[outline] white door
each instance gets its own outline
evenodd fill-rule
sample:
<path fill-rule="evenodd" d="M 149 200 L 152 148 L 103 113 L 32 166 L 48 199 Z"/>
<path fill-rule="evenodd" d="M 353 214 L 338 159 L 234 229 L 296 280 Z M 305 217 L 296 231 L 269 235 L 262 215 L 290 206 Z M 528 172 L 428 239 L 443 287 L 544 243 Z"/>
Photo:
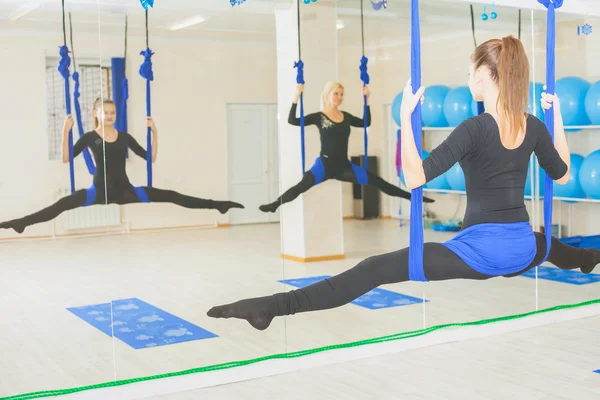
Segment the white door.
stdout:
<path fill-rule="evenodd" d="M 271 213 L 264 213 L 258 209 L 259 205 L 274 201 L 278 192 L 277 131 L 277 114 L 271 111 L 277 107 L 269 104 L 229 104 L 227 112 L 229 175 L 229 199 L 240 202 L 246 207 L 242 210 L 230 210 L 230 224 L 264 223 L 278 221 L 279 215 Z"/>

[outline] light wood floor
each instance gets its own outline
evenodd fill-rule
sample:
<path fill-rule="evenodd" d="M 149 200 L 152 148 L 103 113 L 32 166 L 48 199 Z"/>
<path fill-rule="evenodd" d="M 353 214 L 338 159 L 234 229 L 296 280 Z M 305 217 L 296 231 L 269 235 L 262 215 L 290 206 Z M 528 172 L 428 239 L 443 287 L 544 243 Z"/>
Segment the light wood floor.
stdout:
<path fill-rule="evenodd" d="M 425 296 L 429 303 L 375 310 L 349 305 L 337 309 L 276 319 L 268 331 L 256 332 L 245 322 L 234 320 L 217 320 L 206 317 L 206 310 L 215 305 L 292 289 L 276 281 L 283 279 L 341 273 L 368 256 L 398 249 L 409 244 L 406 228 L 399 229 L 395 220 L 382 221 L 346 221 L 345 226 L 346 260 L 306 264 L 280 260 L 279 224 L 212 229 L 28 242 L 0 243 L 0 309 L 3 325 L 0 338 L 0 397 L 35 391 L 68 388 L 170 372 L 376 337 L 451 322 L 463 322 L 533 311 L 536 306 L 536 280 L 525 278 L 495 279 L 484 282 L 457 281 L 425 284 L 412 282 L 388 285 L 386 289 L 417 297 Z M 103 303 L 130 297 L 137 297 L 216 334 L 217 338 L 140 350 L 135 350 L 118 340 L 114 340 L 67 312 L 66 307 Z M 538 280 L 539 308 L 600 298 L 597 284 L 578 286 Z M 442 241 L 452 235 L 426 231 L 426 240 Z"/>

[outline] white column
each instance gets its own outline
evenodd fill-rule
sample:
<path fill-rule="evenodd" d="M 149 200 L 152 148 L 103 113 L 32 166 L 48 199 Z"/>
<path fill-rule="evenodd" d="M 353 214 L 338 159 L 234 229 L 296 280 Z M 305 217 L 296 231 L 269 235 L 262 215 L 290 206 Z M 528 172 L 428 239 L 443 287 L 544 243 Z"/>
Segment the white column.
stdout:
<path fill-rule="evenodd" d="M 312 188 L 292 202 L 285 204 L 280 208 L 281 222 L 281 238 L 282 258 L 303 261 L 318 261 L 328 259 L 340 259 L 344 257 L 342 200 L 341 183 L 337 181 L 327 181 Z M 295 1 L 290 9 L 276 10 L 277 57 L 278 67 L 278 97 L 281 194 L 302 180 L 300 128 L 288 124 L 287 120 L 296 88 L 296 78 L 297 70 L 293 67 L 298 58 L 297 7 Z M 336 9 L 334 4 L 324 2 L 305 4 L 300 0 L 296 0 L 300 2 L 302 54 L 305 82 L 304 103 L 305 115 L 319 111 L 322 90 L 326 82 L 338 79 L 337 50 Z M 305 129 L 306 157 L 306 171 L 310 169 L 319 154 L 320 144 L 317 127 L 312 126 Z"/>

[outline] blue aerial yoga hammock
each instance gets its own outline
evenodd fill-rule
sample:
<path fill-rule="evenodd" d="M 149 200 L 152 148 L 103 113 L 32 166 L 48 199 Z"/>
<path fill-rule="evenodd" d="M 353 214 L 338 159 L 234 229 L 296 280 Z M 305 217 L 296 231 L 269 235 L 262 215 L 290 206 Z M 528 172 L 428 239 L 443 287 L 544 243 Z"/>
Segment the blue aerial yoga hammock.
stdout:
<path fill-rule="evenodd" d="M 79 89 L 80 85 L 79 78 L 79 73 L 75 71 L 72 76 L 75 84 L 74 87 L 74 105 L 77 123 L 77 126 L 79 137 L 81 137 L 84 135 L 84 131 L 82 119 L 81 107 L 79 102 L 79 98 L 81 95 Z M 96 169 L 92 157 L 87 148 L 84 148 L 83 153 L 84 159 L 89 173 L 94 176 Z"/>
<path fill-rule="evenodd" d="M 69 55 L 69 50 L 67 45 L 66 30 L 65 8 L 63 0 L 62 3 L 63 28 L 64 44 L 59 47 L 59 52 L 60 58 L 58 67 L 58 71 L 64 80 L 65 102 L 66 116 L 72 113 L 71 105 L 70 88 L 69 77 L 70 79 L 70 69 L 71 59 Z M 75 91 L 74 95 L 75 101 L 76 118 L 80 137 L 84 134 L 81 120 L 81 109 L 78 100 L 80 96 L 79 89 L 79 74 L 76 72 L 72 75 L 75 82 Z M 71 193 L 75 193 L 75 182 L 74 165 L 73 134 L 71 129 L 68 135 L 69 158 L 70 180 L 70 185 Z M 84 158 L 90 174 L 95 174 L 95 168 L 90 154 L 87 148 L 84 152 Z M 71 42 L 72 40 L 72 24 L 71 26 Z"/>
<path fill-rule="evenodd" d="M 423 190 L 421 186 L 411 191 L 410 232 L 409 261 L 409 279 L 412 281 L 427 281 L 423 268 L 423 254 L 424 242 L 422 212 Z M 411 76 L 412 86 L 416 92 L 421 86 L 420 32 L 419 9 L 418 0 L 411 0 Z M 422 122 L 421 105 L 419 101 L 411 117 L 411 119 L 417 153 L 422 157 Z"/>
<path fill-rule="evenodd" d="M 148 43 L 148 12 L 146 9 L 146 42 L 147 46 L 145 50 L 139 53 L 144 56 L 144 61 L 141 65 L 139 71 L 140 75 L 146 80 L 146 101 L 147 117 L 151 116 L 151 82 L 154 78 L 153 74 L 151 57 L 155 54 L 150 49 Z M 152 188 L 152 133 L 151 128 L 147 127 L 147 186 Z"/>
<path fill-rule="evenodd" d="M 471 3 L 470 8 L 471 22 L 472 34 L 475 48 L 477 48 L 477 43 L 475 33 L 475 22 L 473 6 Z M 480 115 L 485 112 L 484 104 L 482 101 L 478 101 L 480 102 L 477 102 L 477 115 Z"/>
<path fill-rule="evenodd" d="M 427 281 L 423 268 L 423 243 L 422 210 L 422 187 L 412 190 L 410 224 L 409 271 L 409 279 L 413 281 Z M 546 44 L 547 56 L 547 93 L 554 94 L 555 86 L 555 9 L 562 6 L 563 0 L 537 0 L 548 8 L 547 31 L 547 40 Z M 421 85 L 420 56 L 420 28 L 418 6 L 418 0 L 412 0 L 411 15 L 412 36 L 411 41 L 411 69 L 412 87 L 418 89 Z M 544 262 L 549 255 L 551 244 L 552 208 L 553 192 L 553 180 L 544 173 L 545 179 L 544 212 L 544 220 L 546 244 L 546 255 L 540 264 Z M 417 151 L 421 154 L 421 107 L 419 102 L 411 117 Z M 554 108 L 545 111 L 545 123 L 554 143 Z"/>
<path fill-rule="evenodd" d="M 71 14 L 69 12 L 70 34 L 71 49 L 73 56 L 73 62 L 74 72 L 72 76 L 74 83 L 73 103 L 75 110 L 77 124 L 78 134 L 80 138 L 84 135 L 83 121 L 79 99 L 81 97 L 80 88 L 79 74 L 77 71 L 77 66 L 73 41 L 73 34 Z M 87 148 L 84 148 L 83 153 L 84 158 L 89 174 L 94 175 L 96 171 L 93 159 Z"/>
<path fill-rule="evenodd" d="M 360 77 L 363 83 L 363 88 L 370 84 L 370 78 L 367 71 L 368 58 L 365 56 L 364 35 L 364 21 L 363 4 L 363 0 L 361 0 L 361 26 L 362 48 L 362 55 L 359 68 L 360 72 Z M 368 170 L 368 134 L 367 115 L 368 109 L 367 100 L 367 96 L 363 95 L 364 104 L 363 108 L 364 148 L 364 160 L 363 167 L 365 171 Z"/>
<path fill-rule="evenodd" d="M 59 53 L 61 57 L 59 63 L 58 70 L 64 79 L 65 99 L 66 115 L 71 114 L 70 88 L 69 81 L 70 73 L 69 69 L 70 63 L 69 51 L 66 44 L 59 48 Z M 73 141 L 72 128 L 68 135 L 69 156 L 70 178 L 70 183 L 71 193 L 75 192 L 74 168 L 73 157 Z"/>
<path fill-rule="evenodd" d="M 301 1 L 297 0 L 297 22 L 298 44 L 298 52 L 299 54 L 298 61 L 294 63 L 294 68 L 297 68 L 297 74 L 296 81 L 298 85 L 305 85 L 303 70 L 304 64 L 302 60 L 301 53 L 301 43 L 300 20 L 300 2 Z M 305 166 L 305 121 L 304 116 L 303 93 L 300 93 L 300 122 L 301 144 L 301 150 L 302 172 L 303 176 L 306 171 Z"/>
<path fill-rule="evenodd" d="M 537 0 L 548 9 L 547 16 L 546 61 L 546 79 L 547 93 L 551 94 L 555 94 L 555 42 L 556 38 L 555 15 L 555 9 L 559 8 L 563 5 L 563 0 Z M 542 169 L 541 175 L 545 177 L 544 198 L 544 226 L 546 242 L 546 253 L 544 259 L 540 262 L 540 266 L 546 260 L 549 254 L 551 246 L 551 242 L 553 203 L 553 181 Z M 545 110 L 545 124 L 554 143 L 554 107 Z"/>
<path fill-rule="evenodd" d="M 127 109 L 127 101 L 129 97 L 128 82 L 126 72 L 128 41 L 128 19 L 126 15 L 125 19 L 124 50 L 124 54 L 123 58 L 112 58 L 111 60 L 113 87 L 113 99 L 117 106 L 117 118 L 115 122 L 115 128 L 121 132 L 128 132 Z"/>

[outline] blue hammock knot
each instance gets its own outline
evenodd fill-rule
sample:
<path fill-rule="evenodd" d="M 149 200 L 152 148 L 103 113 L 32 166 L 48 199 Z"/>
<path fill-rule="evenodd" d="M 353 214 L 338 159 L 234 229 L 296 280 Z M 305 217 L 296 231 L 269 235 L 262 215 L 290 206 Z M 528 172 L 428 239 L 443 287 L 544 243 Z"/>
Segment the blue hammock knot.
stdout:
<path fill-rule="evenodd" d="M 75 81 L 74 90 L 74 98 L 78 99 L 81 96 L 80 91 L 79 73 L 78 72 L 74 72 L 72 76 L 74 83 Z"/>
<path fill-rule="evenodd" d="M 128 80 L 127 78 L 123 78 L 122 82 L 123 94 L 123 99 L 124 101 L 128 100 L 129 96 L 128 84 Z"/>
<path fill-rule="evenodd" d="M 149 7 L 154 7 L 154 0 L 140 0 L 140 2 L 142 6 L 145 10 L 148 10 Z"/>
<path fill-rule="evenodd" d="M 360 62 L 360 66 L 359 68 L 361 72 L 361 80 L 363 81 L 364 85 L 368 85 L 370 81 L 370 78 L 368 74 L 367 69 L 368 58 L 363 55 Z"/>
<path fill-rule="evenodd" d="M 550 5 L 553 5 L 555 9 L 560 8 L 563 4 L 563 0 L 538 0 L 539 3 L 543 5 L 547 8 L 550 8 Z"/>
<path fill-rule="evenodd" d="M 301 60 L 298 61 L 294 63 L 294 68 L 297 68 L 297 76 L 296 80 L 297 84 L 305 84 L 303 72 L 304 63 Z"/>
<path fill-rule="evenodd" d="M 147 49 L 139 53 L 144 56 L 144 61 L 140 67 L 139 72 L 142 77 L 147 80 L 152 81 L 153 81 L 153 77 L 152 64 L 151 57 L 156 53 L 152 52 L 148 47 Z"/>
<path fill-rule="evenodd" d="M 64 79 L 68 79 L 68 78 L 70 74 L 69 68 L 70 68 L 71 59 L 70 59 L 68 47 L 66 45 L 64 46 L 60 46 L 59 49 L 59 54 L 61 58 L 59 62 L 58 69 L 59 72 Z"/>

